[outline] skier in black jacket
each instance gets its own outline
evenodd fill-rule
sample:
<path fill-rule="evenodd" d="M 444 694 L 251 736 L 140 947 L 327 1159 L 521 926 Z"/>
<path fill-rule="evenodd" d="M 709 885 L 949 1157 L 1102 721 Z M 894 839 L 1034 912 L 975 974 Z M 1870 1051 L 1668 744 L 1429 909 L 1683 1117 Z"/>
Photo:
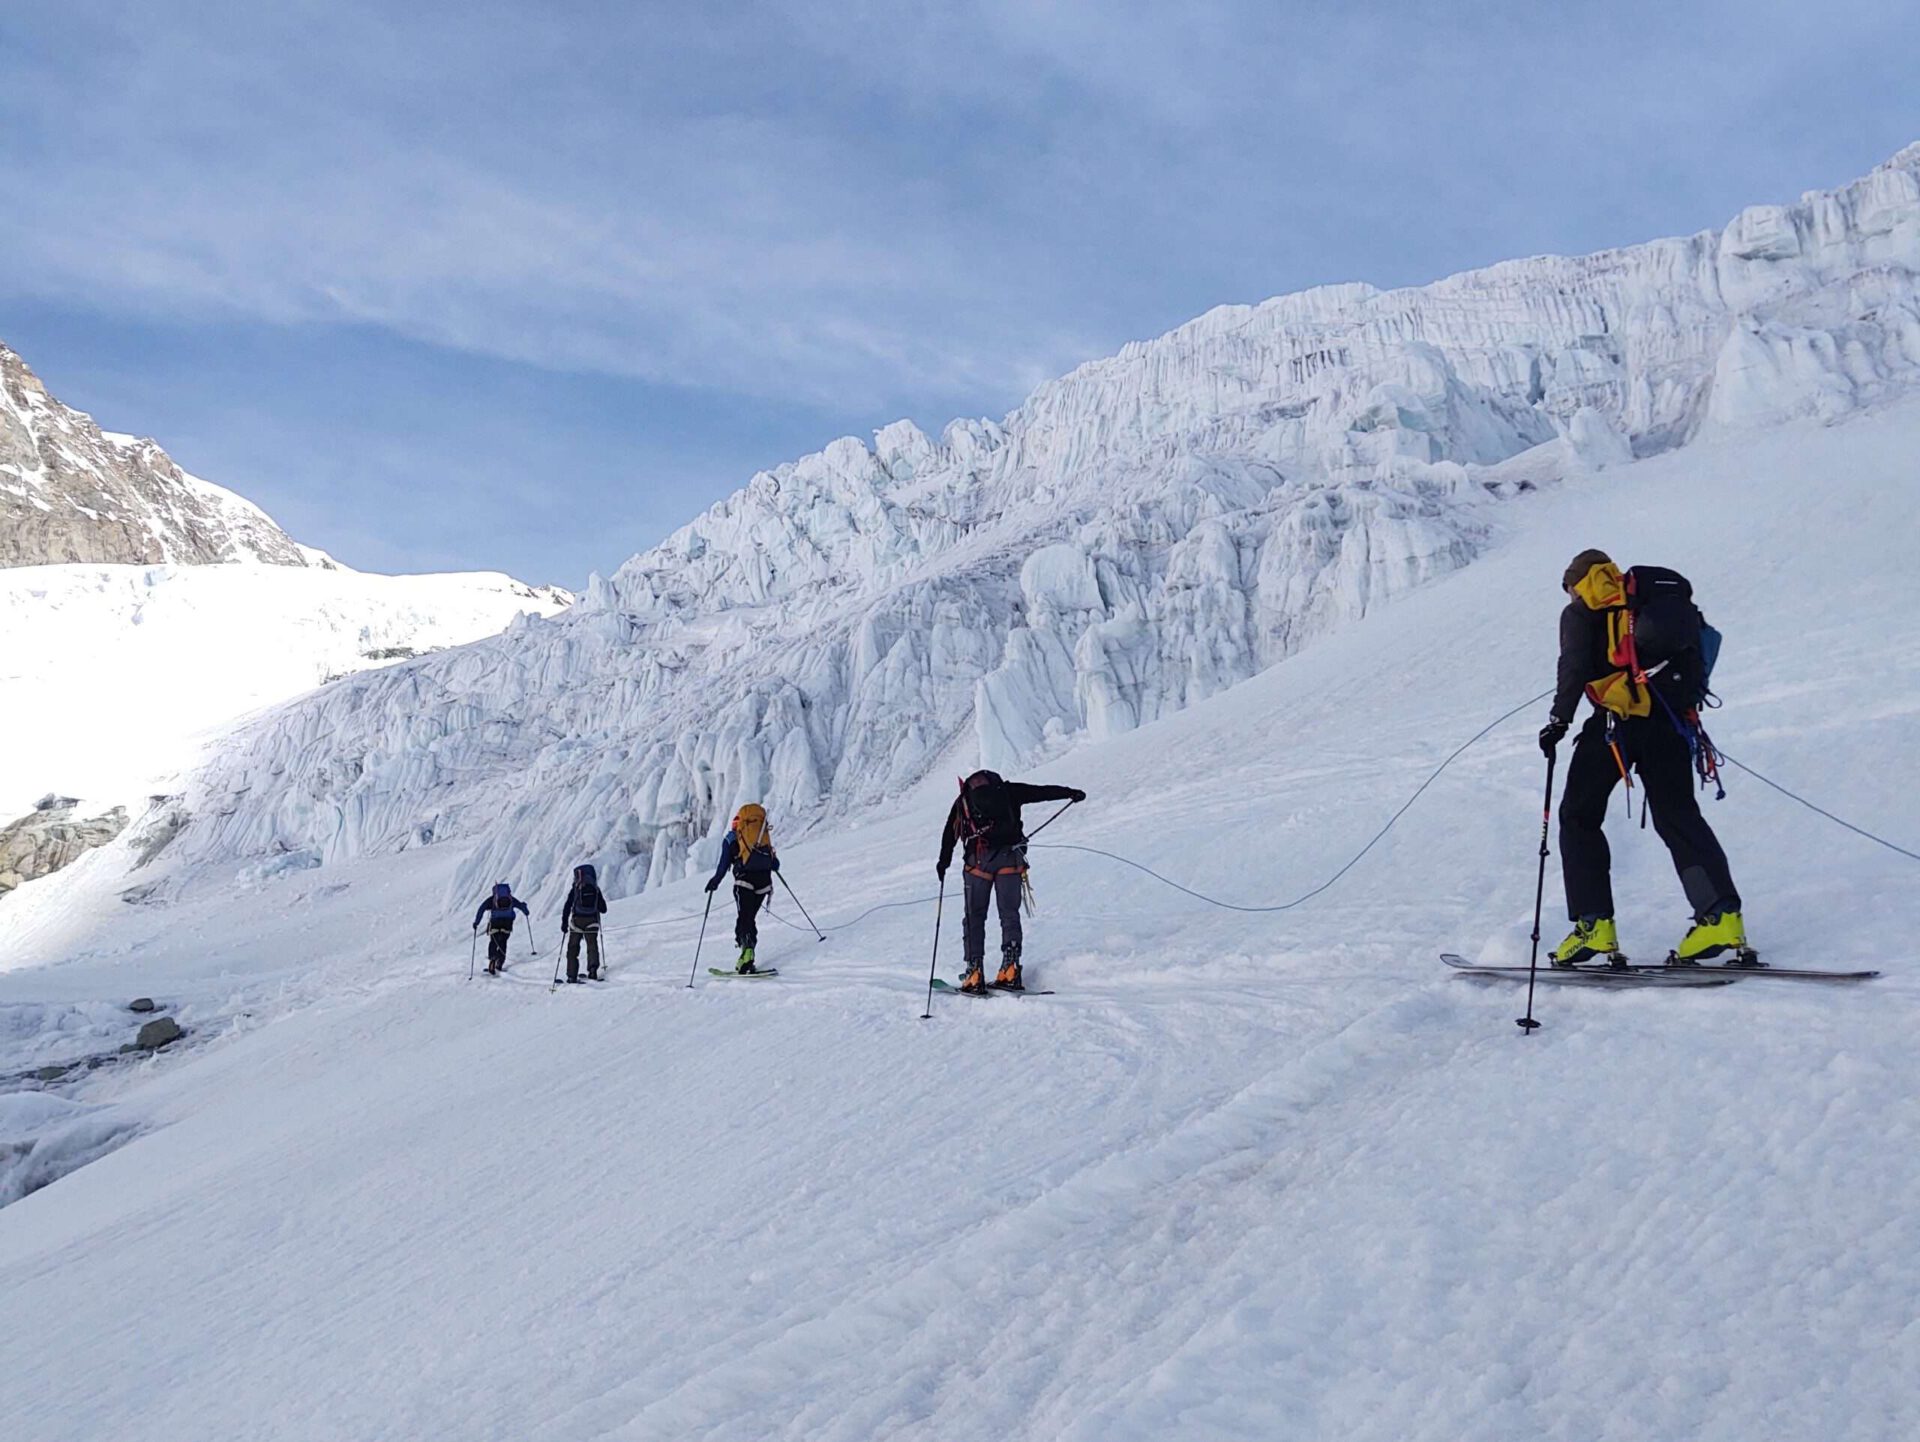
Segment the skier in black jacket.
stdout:
<path fill-rule="evenodd" d="M 1573 966 L 1596 957 L 1621 964 L 1610 878 L 1610 851 L 1602 826 L 1611 792 L 1631 771 L 1639 774 L 1654 829 L 1666 846 L 1694 914 L 1694 923 L 1669 959 L 1687 965 L 1732 951 L 1737 965 L 1749 957 L 1740 901 L 1723 848 L 1698 807 L 1689 737 L 1682 729 L 1705 689 L 1698 654 L 1686 652 L 1655 664 L 1626 663 L 1612 635 L 1628 606 L 1624 575 L 1602 550 L 1584 550 L 1563 574 L 1562 589 L 1570 598 L 1560 618 L 1560 651 L 1552 713 L 1538 740 L 1549 757 L 1570 728 L 1585 694 L 1595 709 L 1577 735 L 1559 808 L 1560 843 L 1567 908 L 1575 928 L 1550 955 L 1555 966 Z M 1684 614 L 1702 625 L 1686 586 Z M 1645 572 L 1686 585 L 1675 573 L 1641 568 Z"/>
<path fill-rule="evenodd" d="M 597 883 L 596 869 L 591 863 L 575 866 L 573 883 L 563 906 L 561 925 L 565 940 L 566 980 L 570 983 L 579 983 L 579 952 L 584 939 L 587 951 L 587 980 L 598 980 L 601 960 L 600 939 L 601 918 L 609 911 L 606 900 Z"/>
<path fill-rule="evenodd" d="M 936 869 L 943 883 L 957 842 L 965 842 L 964 972 L 961 990 L 985 991 L 984 962 L 986 917 L 989 901 L 997 901 L 1002 940 L 1002 962 L 994 985 L 1009 990 L 1023 990 L 1021 962 L 1023 939 L 1020 910 L 1025 876 L 1027 838 L 1022 828 L 1021 809 L 1025 804 L 1050 801 L 1083 802 L 1086 792 L 1062 786 L 1037 786 L 1007 781 L 992 771 L 979 770 L 965 780 L 947 818 Z"/>

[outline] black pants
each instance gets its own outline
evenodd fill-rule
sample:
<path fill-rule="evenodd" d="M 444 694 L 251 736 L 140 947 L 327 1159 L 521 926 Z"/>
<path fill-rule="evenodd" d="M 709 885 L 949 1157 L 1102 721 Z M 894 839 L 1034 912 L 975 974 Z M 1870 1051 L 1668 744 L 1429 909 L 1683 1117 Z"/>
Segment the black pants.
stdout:
<path fill-rule="evenodd" d="M 1617 723 L 1615 737 L 1625 763 L 1640 776 L 1643 805 L 1650 807 L 1652 825 L 1667 849 L 1697 920 L 1720 910 L 1739 910 L 1741 905 L 1724 852 L 1698 806 L 1689 744 L 1663 712 L 1644 718 L 1628 718 Z M 1622 777 L 1606 738 L 1606 715 L 1596 711 L 1577 735 L 1559 809 L 1564 885 L 1570 919 L 1615 915 L 1610 880 L 1610 850 L 1602 827 L 1610 795 Z"/>
<path fill-rule="evenodd" d="M 488 956 L 490 968 L 503 967 L 507 960 L 508 944 L 511 933 L 511 923 L 504 927 L 496 926 L 490 927 L 488 933 L 489 937 Z"/>
<path fill-rule="evenodd" d="M 1025 866 L 1023 853 L 1003 848 L 965 866 L 963 940 L 964 957 L 968 970 L 984 961 L 986 918 L 990 901 L 996 903 L 1000 921 L 1002 962 L 1019 961 L 1023 943 L 1021 908 Z"/>
<path fill-rule="evenodd" d="M 598 928 L 584 932 L 570 929 L 568 934 L 565 955 L 568 979 L 577 979 L 579 972 L 578 965 L 581 942 L 585 940 L 587 951 L 587 969 L 589 977 L 597 976 L 600 964 L 600 941 Z"/>
<path fill-rule="evenodd" d="M 762 891 L 736 882 L 734 893 L 737 908 L 734 935 L 736 944 L 743 949 L 757 947 L 757 915 L 765 901 L 771 895 L 771 886 Z"/>

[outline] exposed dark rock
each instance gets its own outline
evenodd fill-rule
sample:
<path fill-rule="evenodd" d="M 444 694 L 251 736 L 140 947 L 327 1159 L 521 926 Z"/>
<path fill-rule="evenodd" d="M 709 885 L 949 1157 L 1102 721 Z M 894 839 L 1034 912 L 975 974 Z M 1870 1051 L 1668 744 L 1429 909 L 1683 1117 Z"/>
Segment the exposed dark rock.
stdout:
<path fill-rule="evenodd" d="M 142 1026 L 133 1045 L 136 1049 L 157 1050 L 184 1036 L 184 1030 L 172 1017 L 160 1017 Z"/>
<path fill-rule="evenodd" d="M 136 999 L 129 1003 L 129 1010 L 138 1013 L 148 1013 L 156 1010 L 156 1004 L 152 998 L 142 997 Z"/>

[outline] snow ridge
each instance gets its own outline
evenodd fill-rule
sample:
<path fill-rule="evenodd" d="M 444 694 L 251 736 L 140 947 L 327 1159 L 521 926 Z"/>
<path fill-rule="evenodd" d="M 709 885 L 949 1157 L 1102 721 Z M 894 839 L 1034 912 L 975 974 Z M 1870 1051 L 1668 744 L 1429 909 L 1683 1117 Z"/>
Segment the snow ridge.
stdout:
<path fill-rule="evenodd" d="M 465 837 L 474 845 L 455 891 L 511 875 L 528 885 L 591 858 L 616 896 L 686 875 L 740 800 L 763 799 L 793 828 L 875 805 L 949 765 L 1019 769 L 1081 738 L 1117 735 L 1243 681 L 1321 635 L 1474 558 L 1500 524 L 1501 502 L 1542 485 L 1714 437 L 1803 417 L 1834 421 L 1920 382 L 1920 147 L 1911 147 L 1861 180 L 1784 205 L 1749 207 L 1724 229 L 1581 257 L 1520 259 L 1404 291 L 1343 284 L 1214 312 L 1044 385 L 1003 422 L 956 421 L 936 440 L 904 421 L 762 474 L 662 544 L 591 584 L 583 605 L 558 621 L 523 620 L 494 640 L 338 684 L 255 724 L 200 777 L 190 849 L 203 857 L 300 850 L 331 860 Z"/>

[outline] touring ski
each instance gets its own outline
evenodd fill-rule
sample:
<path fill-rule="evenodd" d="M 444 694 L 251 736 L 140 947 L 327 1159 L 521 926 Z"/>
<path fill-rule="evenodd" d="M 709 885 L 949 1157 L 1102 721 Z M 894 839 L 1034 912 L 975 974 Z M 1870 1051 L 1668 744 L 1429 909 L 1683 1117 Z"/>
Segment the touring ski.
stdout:
<path fill-rule="evenodd" d="M 935 977 L 932 981 L 932 988 L 939 993 L 978 999 L 983 999 L 993 994 L 992 989 L 976 991 L 965 990 L 941 978 Z"/>
<path fill-rule="evenodd" d="M 1550 983 L 1575 983 L 1620 988 L 1645 987 L 1651 988 L 1668 987 L 1672 988 L 1728 985 L 1754 972 L 1737 969 L 1644 966 L 1621 968 L 1582 965 L 1569 968 L 1544 965 L 1537 969 L 1538 981 Z M 1502 966 L 1482 966 L 1450 953 L 1443 953 L 1440 960 L 1462 974 L 1525 981 L 1532 969 L 1525 965 Z"/>
<path fill-rule="evenodd" d="M 708 967 L 709 974 L 722 979 L 737 979 L 754 980 L 779 975 L 777 968 L 765 968 L 750 972 L 739 972 L 732 969 Z"/>
<path fill-rule="evenodd" d="M 1883 974 L 1878 970 L 1836 970 L 1778 967 L 1768 963 L 1749 963 L 1743 964 L 1712 962 L 1689 964 L 1670 962 L 1665 964 L 1632 968 L 1636 970 L 1669 974 L 1683 974 L 1700 972 L 1724 974 L 1733 977 L 1770 977 L 1780 979 L 1822 981 L 1860 981 L 1879 977 Z"/>

